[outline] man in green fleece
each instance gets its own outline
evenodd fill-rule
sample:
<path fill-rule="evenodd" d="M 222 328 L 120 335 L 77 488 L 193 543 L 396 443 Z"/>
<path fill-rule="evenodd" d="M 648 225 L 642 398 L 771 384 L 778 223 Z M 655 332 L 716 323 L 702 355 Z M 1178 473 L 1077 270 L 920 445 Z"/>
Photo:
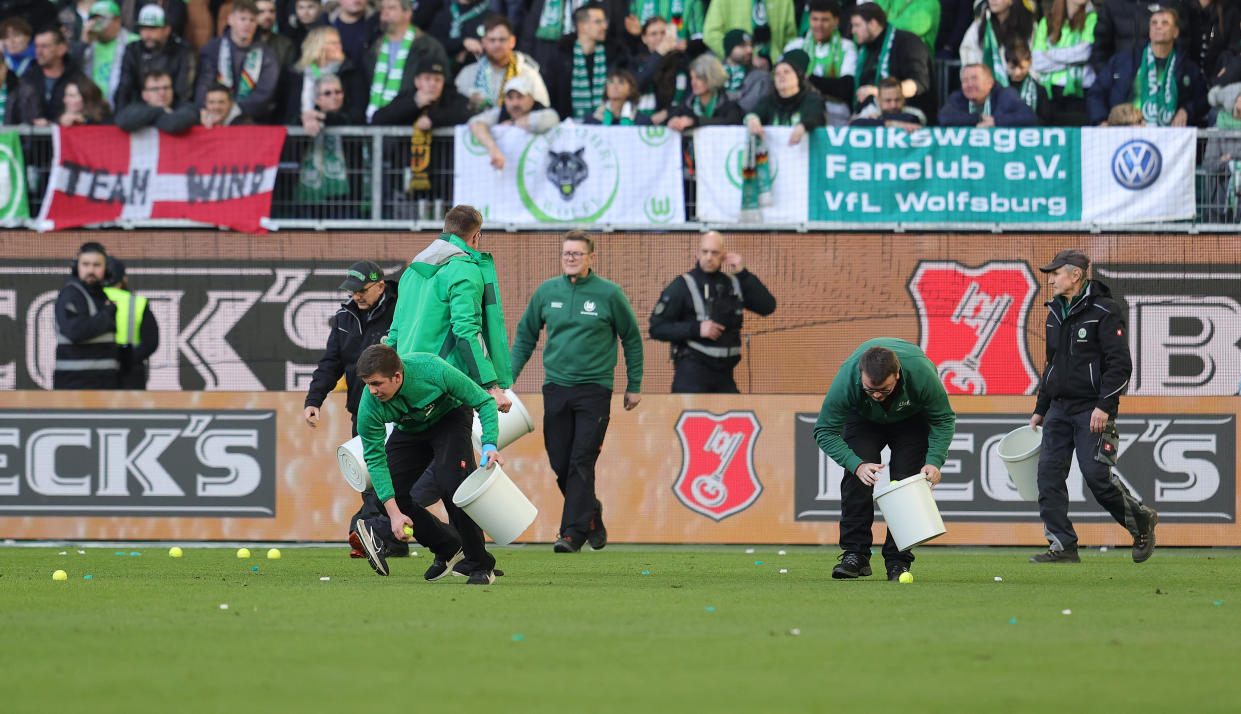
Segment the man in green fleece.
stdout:
<path fill-rule="evenodd" d="M 897 338 L 875 338 L 864 343 L 845 361 L 829 388 L 813 432 L 820 448 L 845 471 L 841 489 L 840 545 L 843 551 L 831 577 L 841 579 L 872 575 L 869 563 L 874 515 L 873 490 L 879 473 L 888 467 L 879 463 L 884 446 L 891 448 L 890 478 L 895 481 L 920 472 L 935 487 L 955 429 L 955 416 L 935 366 L 917 346 Z M 897 581 L 914 560 L 912 553 L 898 551 L 889 530 L 882 549 L 889 581 Z"/>
<path fill-rule="evenodd" d="M 643 372 L 643 349 L 641 335 L 631 306 L 620 286 L 594 274 L 591 268 L 595 255 L 593 239 L 586 232 L 574 229 L 562 238 L 561 263 L 564 275 L 546 281 L 536 289 L 517 327 L 512 354 L 514 376 L 519 375 L 538 342 L 540 331 L 546 326 L 547 340 L 544 350 L 544 438 L 549 460 L 564 498 L 560 534 L 553 551 L 560 553 L 578 552 L 586 541 L 594 551 L 607 546 L 607 532 L 602 519 L 602 506 L 595 493 L 595 467 L 609 422 L 618 337 L 624 346 L 628 382 L 624 397 L 624 409 L 630 410 L 638 406 Z"/>
<path fill-rule="evenodd" d="M 503 463 L 496 446 L 498 435 L 498 413 L 494 399 L 463 373 L 433 354 L 415 353 L 402 358 L 392 348 L 379 344 L 364 349 L 356 364 L 356 376 L 368 386 L 358 408 L 358 433 L 362 437 L 363 453 L 375 491 L 388 516 L 357 520 L 355 527 L 372 568 L 381 576 L 388 575 L 384 540 L 387 535 L 404 543 L 411 540 L 404 527 L 411 526 L 413 536 L 436 555 L 424 578 L 435 582 L 451 573 L 457 562 L 462 560 L 472 585 L 493 584 L 495 559 L 485 548 L 482 531 L 451 499 L 451 495 L 476 467 L 470 436 L 474 409 L 478 412 L 482 428 L 483 466 Z M 410 488 L 429 466 L 431 475 L 445 495 L 443 499 L 452 529 L 446 526 L 410 497 Z M 386 423 L 396 424 L 385 446 Z"/>

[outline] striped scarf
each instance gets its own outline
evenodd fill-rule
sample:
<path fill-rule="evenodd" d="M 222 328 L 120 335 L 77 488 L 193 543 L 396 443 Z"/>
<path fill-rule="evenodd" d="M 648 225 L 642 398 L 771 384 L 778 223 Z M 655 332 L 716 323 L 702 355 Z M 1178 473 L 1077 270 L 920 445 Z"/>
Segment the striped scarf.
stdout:
<path fill-rule="evenodd" d="M 415 28 L 411 25 L 404 34 L 396 57 L 390 61 L 389 52 L 390 43 L 386 36 L 380 38 L 381 48 L 376 62 L 366 114 L 368 124 L 377 110 L 389 104 L 399 91 L 405 67 L 415 35 Z"/>
<path fill-rule="evenodd" d="M 812 33 L 806 33 L 804 46 L 810 57 L 810 65 L 807 72 L 807 76 L 835 78 L 839 76 L 839 73 L 844 56 L 843 42 L 840 33 L 836 31 L 827 43 L 816 43 Z"/>
<path fill-rule="evenodd" d="M 890 25 L 885 28 L 885 34 L 881 44 L 877 60 L 873 84 L 877 85 L 880 80 L 890 76 L 890 58 L 895 29 Z M 860 87 L 862 79 L 867 63 L 870 52 L 869 47 L 873 42 L 858 46 L 857 69 L 854 76 L 854 95 Z"/>
<path fill-rule="evenodd" d="M 561 36 L 572 33 L 574 26 L 572 19 L 573 12 L 584 4 L 587 0 L 546 0 L 539 18 L 536 39 L 547 41 L 558 41 Z"/>
<path fill-rule="evenodd" d="M 1153 52 L 1152 47 L 1148 44 L 1142 56 L 1142 60 L 1135 79 L 1134 103 L 1141 111 L 1144 119 L 1148 125 L 1166 127 L 1170 125 L 1178 109 L 1178 87 L 1176 81 L 1176 68 L 1177 52 L 1174 50 L 1168 55 L 1163 74 L 1158 71 L 1158 61 Z"/>
<path fill-rule="evenodd" d="M 1028 106 L 1037 114 L 1039 103 L 1041 98 L 1038 84 L 1031 75 L 1027 75 L 1019 87 L 1019 94 L 1023 102 Z"/>
<path fill-rule="evenodd" d="M 701 100 L 701 96 L 695 95 L 691 102 L 690 107 L 695 116 L 702 118 L 713 118 L 718 100 L 718 93 L 712 93 L 711 99 L 704 105 Z"/>
<path fill-rule="evenodd" d="M 516 53 L 510 55 L 508 63 L 504 69 L 503 76 L 497 87 L 493 90 L 490 85 L 490 80 L 494 73 L 490 61 L 485 58 L 479 59 L 473 86 L 484 97 L 485 107 L 498 106 L 502 104 L 503 96 L 503 89 L 507 81 L 518 74 L 518 65 Z"/>
<path fill-rule="evenodd" d="M 571 90 L 572 111 L 574 118 L 581 119 L 587 116 L 603 101 L 605 94 L 607 64 L 605 48 L 602 42 L 596 45 L 593 55 L 593 73 L 588 75 L 584 51 L 579 42 L 575 42 L 573 48 L 572 63 Z"/>
<path fill-rule="evenodd" d="M 484 12 L 488 9 L 488 3 L 481 0 L 477 0 L 472 7 L 464 12 L 460 11 L 461 3 L 457 2 L 452 2 L 450 6 L 451 21 L 449 35 L 450 39 L 457 39 L 461 37 L 462 26 L 467 22 Z"/>
<path fill-rule="evenodd" d="M 727 80 L 724 88 L 730 92 L 740 90 L 747 74 L 747 68 L 740 66 L 725 62 L 724 66 L 727 76 Z"/>
<path fill-rule="evenodd" d="M 995 82 L 1001 86 L 1009 86 L 1007 67 L 992 24 L 992 17 L 988 8 L 985 18 L 985 32 L 982 50 L 982 63 L 991 66 Z"/>
<path fill-rule="evenodd" d="M 232 41 L 227 35 L 220 39 L 217 70 L 217 81 L 234 92 L 236 100 L 244 100 L 253 90 L 261 73 L 262 65 L 262 47 L 252 45 L 251 49 L 247 51 L 243 63 L 240 81 L 236 83 L 233 74 L 232 55 L 231 51 Z"/>
<path fill-rule="evenodd" d="M 678 39 L 687 39 L 686 10 L 686 0 L 632 0 L 629 4 L 630 13 L 638 17 L 640 23 L 644 26 L 651 17 L 658 16 L 666 20 L 673 28 L 677 35 Z"/>
<path fill-rule="evenodd" d="M 635 111 L 631 102 L 626 101 L 623 105 L 619 117 L 615 116 L 611 110 L 610 105 L 606 103 L 602 106 L 603 110 L 601 123 L 606 126 L 618 125 L 623 126 L 630 126 L 634 124 Z"/>

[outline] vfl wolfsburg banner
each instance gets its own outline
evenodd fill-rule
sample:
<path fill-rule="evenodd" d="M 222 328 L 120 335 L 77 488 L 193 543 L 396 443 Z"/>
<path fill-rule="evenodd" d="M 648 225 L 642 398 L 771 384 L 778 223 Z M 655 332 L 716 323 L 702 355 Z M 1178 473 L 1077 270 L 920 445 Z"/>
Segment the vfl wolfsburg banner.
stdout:
<path fill-rule="evenodd" d="M 18 135 L 14 132 L 0 133 L 0 219 L 18 219 L 29 218 L 29 213 L 24 158 Z"/>
<path fill-rule="evenodd" d="M 740 126 L 719 126 L 699 128 L 694 134 L 694 148 L 697 182 L 697 216 L 700 221 L 735 222 L 739 219 L 742 196 L 742 169 L 745 159 L 747 128 Z M 801 223 L 807 220 L 807 178 L 809 150 L 809 139 L 805 138 L 797 145 L 789 147 L 788 140 L 792 129 L 788 127 L 767 127 L 764 131 L 768 152 L 768 166 L 772 181 L 771 205 L 760 208 L 763 223 Z"/>
<path fill-rule="evenodd" d="M 506 160 L 503 170 L 495 170 L 486 149 L 474 139 L 467 125 L 456 126 L 454 153 L 454 204 L 473 204 L 490 221 L 520 223 L 680 224 L 685 222 L 685 208 L 680 133 L 660 127 L 608 127 L 579 124 L 568 120 L 549 132 L 536 136 L 518 127 L 493 126 L 493 135 Z"/>

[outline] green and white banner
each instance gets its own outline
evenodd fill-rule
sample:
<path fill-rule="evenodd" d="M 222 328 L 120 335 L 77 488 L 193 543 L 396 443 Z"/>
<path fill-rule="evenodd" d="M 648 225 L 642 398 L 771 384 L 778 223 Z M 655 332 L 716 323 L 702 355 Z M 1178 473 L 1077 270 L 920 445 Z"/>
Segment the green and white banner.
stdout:
<path fill-rule="evenodd" d="M 467 125 L 456 126 L 454 152 L 454 203 L 474 205 L 490 221 L 518 223 L 599 223 L 656 225 L 685 223 L 685 205 L 680 133 L 660 127 L 608 127 L 580 124 L 567 120 L 551 131 L 538 136 L 513 126 L 494 126 L 491 131 L 505 160 L 503 169 L 495 170 L 486 149 L 472 135 Z"/>
<path fill-rule="evenodd" d="M 28 200 L 24 157 L 18 134 L 14 132 L 0 133 L 0 219 L 22 219 L 29 218 Z"/>

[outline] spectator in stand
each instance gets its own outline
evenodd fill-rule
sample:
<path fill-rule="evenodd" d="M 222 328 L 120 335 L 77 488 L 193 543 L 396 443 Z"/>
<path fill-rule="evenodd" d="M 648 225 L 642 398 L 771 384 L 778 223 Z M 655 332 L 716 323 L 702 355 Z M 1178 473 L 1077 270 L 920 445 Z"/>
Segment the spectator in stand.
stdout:
<path fill-rule="evenodd" d="M 754 111 L 745 116 L 744 122 L 751 134 L 763 138 L 765 126 L 792 126 L 793 130 L 788 141 L 789 145 L 795 145 L 801 142 L 805 134 L 825 125 L 824 99 L 805 79 L 805 73 L 809 64 L 809 56 L 803 50 L 793 50 L 784 55 L 773 70 L 773 92 L 761 101 Z"/>
<path fill-rule="evenodd" d="M 12 16 L 0 23 L 0 41 L 3 45 L 4 51 L 4 60 L 11 74 L 20 79 L 27 69 L 35 64 L 35 49 L 33 43 L 33 31 L 30 25 L 22 17 Z"/>
<path fill-rule="evenodd" d="M 848 123 L 852 110 L 854 79 L 857 68 L 857 47 L 852 41 L 843 37 L 839 31 L 840 6 L 837 0 L 809 0 L 805 14 L 809 28 L 804 36 L 789 43 L 785 50 L 801 49 L 809 55 L 811 64 L 806 78 L 825 99 L 829 125 L 840 126 Z"/>
<path fill-rule="evenodd" d="M 0 125 L 15 125 L 29 123 L 31 119 L 38 116 L 40 101 L 34 88 L 20 80 L 15 71 L 11 70 L 6 63 L 0 61 Z"/>
<path fill-rule="evenodd" d="M 460 67 L 482 55 L 483 49 L 481 39 L 485 31 L 484 23 L 492 13 L 487 0 L 445 0 L 428 29 L 431 35 L 441 42 L 455 66 Z"/>
<path fill-rule="evenodd" d="M 410 0 L 382 0 L 379 18 L 383 35 L 372 42 L 365 67 L 367 75 L 370 79 L 369 100 L 366 106 L 365 118 L 369 122 L 376 111 L 391 102 L 399 92 L 411 89 L 414 85 L 415 70 L 426 58 L 436 61 L 445 67 L 451 66 L 445 50 L 438 40 L 413 26 Z"/>
<path fill-rule="evenodd" d="M 142 10 L 150 4 L 163 10 L 166 27 L 170 28 L 172 36 L 186 42 L 185 34 L 188 17 L 186 2 L 182 0 L 120 0 L 119 4 L 125 17 L 124 23 L 127 28 L 138 28 L 142 26 L 140 21 Z"/>
<path fill-rule="evenodd" d="M 274 51 L 280 66 L 284 68 L 291 67 L 298 62 L 300 55 L 300 45 L 295 45 L 290 38 L 279 34 L 275 31 L 277 12 L 275 0 L 255 0 L 256 13 L 256 37 Z"/>
<path fill-rule="evenodd" d="M 498 146 L 491 132 L 492 126 L 518 126 L 533 134 L 542 134 L 556 127 L 561 121 L 555 110 L 543 106 L 533 99 L 531 82 L 528 77 L 517 76 L 508 80 L 505 85 L 505 100 L 503 105 L 485 111 L 470 119 L 469 128 L 474 137 L 488 150 L 492 166 L 498 170 L 504 169 L 506 158 Z"/>
<path fill-rule="evenodd" d="M 371 124 L 382 125 L 413 125 L 415 129 L 428 132 L 436 128 L 450 127 L 467 122 L 472 114 L 468 101 L 449 81 L 446 67 L 436 60 L 426 57 L 416 69 L 413 88 L 398 93 L 391 103 L 376 112 Z"/>
<path fill-rule="evenodd" d="M 128 103 L 116 113 L 115 122 L 118 127 L 127 132 L 132 132 L 152 126 L 166 133 L 177 134 L 186 131 L 199 123 L 198 112 L 191 102 L 185 101 L 178 104 L 175 97 L 173 80 L 167 72 L 161 69 L 150 69 L 142 80 L 142 101 Z"/>
<path fill-rule="evenodd" d="M 315 102 L 312 108 L 302 114 L 303 127 L 313 139 L 313 143 L 303 157 L 294 198 L 303 211 L 302 217 L 322 219 L 357 219 L 356 201 L 350 201 L 351 190 L 361 186 L 357 180 L 352 181 L 341 135 L 322 131 L 327 127 L 345 125 L 353 122 L 352 114 L 346 110 L 345 93 L 340 78 L 329 73 L 320 75 L 313 83 Z"/>
<path fill-rule="evenodd" d="M 892 77 L 881 79 L 878 85 L 877 105 L 880 111 L 879 115 L 868 117 L 856 117 L 850 121 L 850 126 L 858 126 L 871 127 L 878 126 L 899 128 L 911 132 L 924 128 L 927 120 L 924 114 L 916 108 L 906 106 L 900 80 Z"/>
<path fill-rule="evenodd" d="M 71 56 L 79 60 L 85 47 L 83 38 L 89 28 L 92 7 L 97 0 L 63 0 L 60 4 L 58 19 L 60 26 L 69 46 Z M 43 0 L 35 0 L 35 4 L 41 4 Z"/>
<path fill-rule="evenodd" d="M 752 65 L 754 47 L 751 35 L 743 30 L 731 30 L 724 36 L 724 45 L 725 55 L 724 68 L 728 78 L 725 88 L 729 98 L 737 102 L 743 112 L 751 112 L 763 98 L 770 94 L 772 85 L 771 72 Z"/>
<path fill-rule="evenodd" d="M 714 55 L 705 52 L 690 63 L 690 83 L 692 94 L 688 102 L 674 106 L 670 111 L 666 125 L 670 129 L 680 131 L 701 126 L 742 124 L 743 113 L 740 105 L 728 98 L 724 88 L 728 78 L 723 66 Z"/>
<path fill-rule="evenodd" d="M 1082 126 L 1085 122 L 1084 103 L 1079 122 L 1071 123 L 1073 116 L 1068 113 L 1061 113 L 1058 122 L 1055 118 L 1054 108 L 1045 88 L 1030 74 L 1032 63 L 1032 55 L 1029 47 L 1019 40 L 1015 40 L 1008 48 L 1007 53 L 1008 70 L 1011 86 L 1015 89 L 1022 100 L 1034 113 L 1040 125 L 1065 126 Z"/>
<path fill-rule="evenodd" d="M 1032 70 L 1050 96 L 1051 117 L 1045 122 L 1057 126 L 1082 126 L 1088 122 L 1085 98 L 1087 89 L 1095 82 L 1095 72 L 1089 63 L 1094 44 L 1098 17 L 1089 0 L 1054 0 L 1047 15 L 1039 21 L 1032 46 Z M 1031 94 L 1023 90 L 1023 97 Z"/>
<path fill-rule="evenodd" d="M 987 6 L 982 13 L 970 26 L 961 44 L 960 59 L 962 66 L 979 63 L 990 65 L 996 82 L 1003 86 L 1008 86 L 1006 50 L 1009 44 L 1015 39 L 1022 39 L 1032 48 L 1035 19 L 1029 0 L 987 0 Z"/>
<path fill-rule="evenodd" d="M 212 128 L 220 126 L 237 126 L 254 124 L 253 119 L 247 116 L 239 105 L 234 101 L 231 89 L 217 82 L 211 85 L 206 91 L 203 107 L 199 112 L 199 120 L 201 125 L 206 128 Z"/>
<path fill-rule="evenodd" d="M 287 36 L 297 47 L 301 48 L 309 32 L 316 27 L 328 25 L 328 21 L 323 11 L 323 7 L 319 0 L 297 0 L 294 4 L 294 12 L 290 20 Z"/>
<path fill-rule="evenodd" d="M 111 123 L 111 108 L 98 87 L 90 80 L 80 76 L 64 85 L 63 110 L 57 121 L 60 126 L 67 127 L 78 125 L 98 125 Z"/>
<path fill-rule="evenodd" d="M 176 106 L 193 100 L 193 57 L 190 48 L 178 37 L 172 34 L 172 30 L 166 23 L 165 11 L 157 4 L 147 4 L 139 14 L 138 23 L 140 41 L 135 43 L 126 51 L 121 71 L 121 77 L 117 92 L 117 104 L 119 108 L 146 99 L 142 94 L 144 78 L 151 70 L 160 70 L 172 77 L 173 94 L 172 101 Z"/>
<path fill-rule="evenodd" d="M 27 69 L 22 79 L 23 83 L 29 86 L 38 100 L 37 109 L 34 113 L 23 112 L 26 119 L 36 126 L 48 126 L 60 117 L 64 110 L 63 99 L 66 84 L 83 76 L 69 55 L 66 40 L 59 27 L 52 27 L 35 34 L 36 65 Z"/>
<path fill-rule="evenodd" d="M 281 70 L 275 53 L 256 38 L 257 22 L 257 9 L 253 0 L 234 0 L 228 19 L 228 27 L 223 35 L 208 42 L 201 50 L 195 96 L 196 105 L 205 106 L 207 89 L 217 83 L 228 89 L 232 95 L 232 100 L 254 123 L 265 123 L 274 119 L 276 92 L 280 80 Z"/>
<path fill-rule="evenodd" d="M 313 117 L 307 117 L 307 112 L 314 112 L 319 96 L 314 84 L 321 77 L 330 74 L 335 76 L 344 93 L 343 97 L 345 117 L 341 124 L 352 125 L 363 124 L 366 98 L 366 73 L 344 54 L 338 31 L 333 27 L 320 25 L 311 30 L 299 51 L 300 59 L 289 76 L 291 97 L 285 119 L 285 124 L 301 124 L 312 136 L 317 132 L 317 128 L 312 131 L 311 124 L 315 121 Z"/>
<path fill-rule="evenodd" d="M 1212 134 L 1208 140 L 1202 166 L 1207 178 L 1208 204 L 1207 220 L 1211 222 L 1241 222 L 1241 139 Z M 1214 88 L 1209 93 L 1210 104 L 1219 110 L 1213 125 L 1215 129 L 1236 132 L 1241 131 L 1241 82 Z"/>
<path fill-rule="evenodd" d="M 1098 17 L 1090 60 L 1090 64 L 1097 74 L 1101 74 L 1112 57 L 1145 46 L 1148 36 L 1150 17 L 1153 9 L 1160 7 L 1174 7 L 1179 4 L 1179 0 L 1100 0 L 1095 6 Z"/>
<path fill-rule="evenodd" d="M 598 108 L 584 119 L 585 124 L 600 124 L 605 126 L 630 125 L 652 125 L 650 113 L 636 109 L 641 97 L 636 78 L 629 71 L 622 69 L 614 69 L 609 71 L 605 88 L 605 98 Z"/>
<path fill-rule="evenodd" d="M 576 12 L 586 5 L 592 4 L 603 9 L 607 22 L 607 32 L 606 43 L 613 54 L 626 53 L 636 49 L 636 43 L 628 28 L 635 21 L 628 21 L 629 0 L 531 0 L 524 24 L 517 25 L 519 37 L 518 46 L 536 61 L 544 75 L 550 78 L 549 68 L 556 67 L 562 50 L 562 43 L 576 33 Z"/>
<path fill-rule="evenodd" d="M 770 69 L 773 60 L 788 43 L 797 36 L 793 0 L 712 0 L 706 12 L 704 31 L 704 41 L 708 48 L 719 56 L 728 56 L 723 37 L 730 31 L 738 29 L 750 34 L 754 47 L 752 63 L 760 69 Z"/>
<path fill-rule="evenodd" d="M 1185 26 L 1183 45 L 1188 55 L 1200 68 L 1208 80 L 1218 76 L 1222 68 L 1221 57 L 1227 50 L 1235 55 L 1241 48 L 1241 9 L 1235 2 L 1225 7 L 1227 0 L 1181 0 L 1180 10 Z"/>
<path fill-rule="evenodd" d="M 383 3 L 380 13 L 375 13 L 368 8 L 367 0 L 340 0 L 336 9 L 329 14 L 329 23 L 338 30 L 346 56 L 361 64 L 371 54 L 372 44 L 379 42 L 378 36 L 383 22 L 383 7 L 387 2 Z M 409 0 L 402 0 L 401 5 L 408 12 Z"/>
<path fill-rule="evenodd" d="M 1146 123 L 1139 108 L 1132 104 L 1123 104 L 1113 107 L 1110 111 L 1106 120 L 1100 126 L 1117 127 L 1136 127 L 1145 126 Z"/>
<path fill-rule="evenodd" d="M 944 106 L 939 110 L 939 123 L 944 126 L 976 126 L 981 128 L 1035 126 L 1038 122 L 1033 110 L 1023 101 L 1017 91 L 1009 87 L 999 86 L 987 65 L 979 63 L 965 66 L 960 73 L 962 88 L 949 95 Z"/>
<path fill-rule="evenodd" d="M 941 18 L 933 56 L 938 59 L 957 59 L 959 55 L 959 49 L 966 33 L 974 18 L 974 5 L 973 0 L 940 0 Z"/>
<path fill-rule="evenodd" d="M 623 55 L 619 58 L 614 46 L 607 46 L 608 20 L 602 5 L 591 1 L 573 13 L 576 34 L 562 39 L 558 60 L 549 68 L 543 68 L 549 77 L 556 77 L 550 88 L 552 105 L 560 116 L 584 120 L 604 99 L 607 73 L 610 67 L 623 66 Z"/>
<path fill-rule="evenodd" d="M 22 19 L 29 29 L 27 36 L 33 38 L 33 35 L 45 29 L 58 26 L 58 15 L 59 11 L 56 4 L 47 0 L 0 0 L 0 21 L 12 18 Z"/>
<path fill-rule="evenodd" d="M 91 6 L 89 24 L 83 33 L 82 40 L 86 44 L 82 57 L 82 71 L 94 81 L 110 104 L 114 104 L 118 87 L 122 76 L 122 65 L 130 43 L 135 37 L 123 27 L 118 5 L 112 0 L 99 0 Z"/>
<path fill-rule="evenodd" d="M 926 47 L 916 35 L 890 26 L 883 10 L 873 3 L 867 3 L 856 7 L 850 19 L 852 32 L 858 47 L 858 69 L 855 78 L 855 114 L 872 117 L 881 114 L 874 100 L 878 93 L 877 83 L 888 76 L 901 80 L 903 93 L 907 103 L 917 108 L 930 120 L 934 115 L 936 109 L 932 83 L 930 60 Z"/>
<path fill-rule="evenodd" d="M 662 19 L 665 23 L 676 50 L 687 53 L 695 57 L 699 55 L 707 49 L 704 43 L 705 12 L 702 0 L 628 0 L 629 15 L 626 19 L 626 28 L 630 35 L 638 37 L 646 31 L 647 23 L 656 18 Z M 636 22 L 628 18 L 636 18 Z"/>
<path fill-rule="evenodd" d="M 524 76 L 530 78 L 535 100 L 545 106 L 550 104 L 547 87 L 534 60 L 524 53 L 515 51 L 516 39 L 512 23 L 504 15 L 492 15 L 483 23 L 482 54 L 477 61 L 462 68 L 456 77 L 455 86 L 459 94 L 467 98 L 471 113 L 477 113 L 501 104 L 503 100 L 503 88 L 506 81 L 514 76 Z"/>
<path fill-rule="evenodd" d="M 1090 123 L 1097 124 L 1105 119 L 1110 108 L 1123 103 L 1132 103 L 1140 109 L 1147 126 L 1199 126 L 1206 115 L 1207 104 L 1205 82 L 1196 64 L 1184 52 L 1174 49 L 1179 33 L 1178 15 L 1173 8 L 1160 8 L 1150 15 L 1149 44 L 1115 55 L 1097 77 L 1087 96 Z"/>
<path fill-rule="evenodd" d="M 941 8 L 939 0 L 874 0 L 885 12 L 892 27 L 913 33 L 923 40 L 928 49 L 928 53 L 933 56 L 941 19 Z"/>
<path fill-rule="evenodd" d="M 641 94 L 637 108 L 642 111 L 651 112 L 653 124 L 664 124 L 671 107 L 684 102 L 690 91 L 686 52 L 676 49 L 677 41 L 674 29 L 659 15 L 654 15 L 643 25 L 640 46 L 629 58 L 629 67 L 638 82 Z"/>

